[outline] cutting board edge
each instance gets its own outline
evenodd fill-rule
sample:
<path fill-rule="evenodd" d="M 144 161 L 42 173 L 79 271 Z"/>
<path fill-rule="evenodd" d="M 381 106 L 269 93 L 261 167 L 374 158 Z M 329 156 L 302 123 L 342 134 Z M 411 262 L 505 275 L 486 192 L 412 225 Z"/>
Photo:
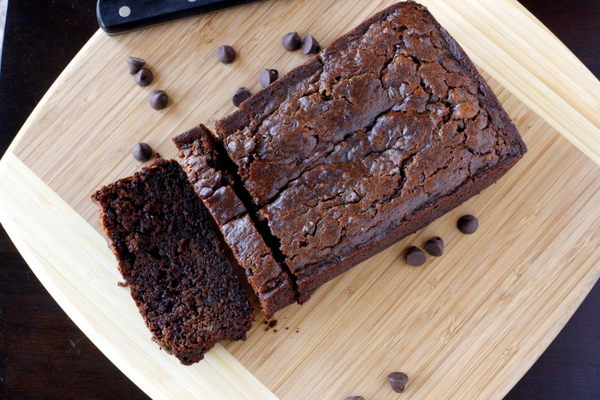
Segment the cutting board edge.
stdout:
<path fill-rule="evenodd" d="M 7 149 L 6 153 L 10 152 L 18 158 L 18 154 L 16 150 L 19 144 L 28 133 L 31 126 L 44 117 L 43 111 L 51 100 L 71 74 L 72 70 L 76 70 L 76 66 L 79 64 L 79 60 L 85 57 L 87 51 L 98 41 L 105 36 L 106 36 L 101 29 L 98 29 L 63 70 L 49 88 L 35 107 L 19 130 L 17 134 Z"/>
<path fill-rule="evenodd" d="M 550 345 L 557 337 L 576 312 L 595 285 L 600 279 L 600 265 L 590 270 L 586 278 L 589 282 L 583 285 L 580 291 L 575 293 L 571 292 L 572 296 L 576 297 L 577 300 L 570 304 L 568 309 L 554 326 L 550 333 L 545 335 L 544 340 L 539 343 L 535 348 L 531 350 L 532 356 L 521 361 L 521 367 L 522 373 L 514 375 L 501 390 L 498 391 L 498 400 L 503 399 L 517 384 L 541 357 Z"/>

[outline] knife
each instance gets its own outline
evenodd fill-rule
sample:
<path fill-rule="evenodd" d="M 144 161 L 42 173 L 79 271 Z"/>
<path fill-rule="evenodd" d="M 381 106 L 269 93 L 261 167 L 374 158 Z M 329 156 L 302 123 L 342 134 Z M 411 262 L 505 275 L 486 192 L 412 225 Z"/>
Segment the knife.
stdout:
<path fill-rule="evenodd" d="M 192 16 L 252 2 L 257 0 L 98 0 L 96 9 L 99 25 L 109 36 L 143 28 L 178 19 Z"/>

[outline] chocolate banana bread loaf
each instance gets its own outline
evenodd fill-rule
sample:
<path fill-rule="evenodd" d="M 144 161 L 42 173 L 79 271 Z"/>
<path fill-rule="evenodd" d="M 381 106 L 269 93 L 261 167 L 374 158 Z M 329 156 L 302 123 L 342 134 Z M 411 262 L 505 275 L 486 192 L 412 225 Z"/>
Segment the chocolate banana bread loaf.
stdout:
<path fill-rule="evenodd" d="M 227 156 L 211 132 L 204 125 L 200 125 L 172 139 L 180 151 L 184 170 L 197 193 L 209 210 L 220 229 L 225 240 L 238 262 L 245 270 L 248 281 L 257 295 L 266 317 L 270 318 L 276 311 L 296 301 L 290 278 L 275 259 L 271 249 L 266 243 L 236 192 L 234 178 L 223 164 Z"/>
<path fill-rule="evenodd" d="M 241 104 L 239 110 L 216 123 L 217 132 L 260 218 L 267 223 L 294 281 L 301 302 L 306 300 L 317 287 L 404 237 L 418 230 L 496 181 L 519 160 L 527 149 L 515 127 L 490 88 L 462 49 L 423 6 L 410 1 L 396 4 L 382 11 L 338 39 L 312 59 L 279 79 Z"/>
<path fill-rule="evenodd" d="M 182 364 L 189 365 L 202 359 L 205 353 L 219 341 L 244 339 L 252 324 L 253 312 L 249 299 L 222 250 L 206 209 L 196 194 L 179 164 L 175 161 L 159 161 L 130 177 L 122 179 L 97 191 L 93 196 L 101 208 L 101 223 L 118 260 L 119 268 L 136 304 L 155 340 L 163 349 L 176 356 Z"/>

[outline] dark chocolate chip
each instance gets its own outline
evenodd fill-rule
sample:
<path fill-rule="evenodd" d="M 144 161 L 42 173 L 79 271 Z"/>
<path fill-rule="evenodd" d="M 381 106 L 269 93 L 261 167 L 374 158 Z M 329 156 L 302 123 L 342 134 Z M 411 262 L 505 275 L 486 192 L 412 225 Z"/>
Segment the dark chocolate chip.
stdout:
<path fill-rule="evenodd" d="M 149 98 L 149 102 L 153 109 L 160 110 L 165 108 L 168 104 L 169 99 L 167 94 L 164 91 L 160 90 L 155 90 L 150 94 Z"/>
<path fill-rule="evenodd" d="M 150 146 L 146 143 L 140 142 L 135 145 L 132 150 L 132 156 L 137 160 L 141 162 L 145 162 L 149 160 L 152 156 L 153 151 L 152 150 Z"/>
<path fill-rule="evenodd" d="M 249 90 L 245 87 L 241 87 L 236 90 L 233 95 L 232 100 L 233 104 L 238 108 L 240 104 L 251 96 Z"/>
<path fill-rule="evenodd" d="M 308 35 L 303 39 L 301 47 L 303 53 L 308 55 L 309 54 L 315 54 L 319 52 L 320 50 L 320 45 L 316 39 L 312 36 Z"/>
<path fill-rule="evenodd" d="M 260 84 L 264 87 L 266 87 L 273 82 L 278 78 L 278 71 L 275 69 L 262 69 L 259 75 L 259 80 Z"/>
<path fill-rule="evenodd" d="M 435 237 L 430 239 L 425 243 L 424 248 L 426 252 L 433 256 L 438 257 L 442 255 L 444 250 L 444 243 L 441 237 Z"/>
<path fill-rule="evenodd" d="M 302 40 L 298 33 L 296 32 L 290 32 L 283 36 L 282 43 L 283 46 L 286 50 L 291 51 L 295 51 L 299 49 L 302 45 Z"/>
<path fill-rule="evenodd" d="M 457 222 L 457 226 L 460 232 L 467 234 L 471 234 L 478 230 L 478 219 L 472 215 L 465 215 L 461 217 Z"/>
<path fill-rule="evenodd" d="M 394 372 L 388 375 L 388 380 L 392 388 L 395 392 L 401 393 L 403 392 L 408 381 L 408 377 L 405 373 L 401 372 Z"/>
<path fill-rule="evenodd" d="M 228 45 L 224 45 L 218 48 L 217 55 L 219 61 L 225 64 L 229 64 L 233 62 L 236 58 L 236 52 L 234 48 Z"/>
<path fill-rule="evenodd" d="M 414 266 L 420 266 L 424 264 L 426 260 L 426 255 L 422 250 L 417 247 L 413 246 L 410 246 L 406 254 L 406 261 L 409 265 Z"/>
<path fill-rule="evenodd" d="M 365 400 L 364 397 L 360 396 L 351 396 L 344 399 L 345 400 Z"/>
<path fill-rule="evenodd" d="M 136 74 L 145 64 L 145 60 L 135 57 L 128 57 L 127 62 L 130 74 Z"/>
<path fill-rule="evenodd" d="M 141 68 L 135 75 L 134 77 L 135 81 L 138 85 L 143 87 L 147 86 L 151 84 L 153 80 L 153 74 L 150 69 L 145 68 Z"/>

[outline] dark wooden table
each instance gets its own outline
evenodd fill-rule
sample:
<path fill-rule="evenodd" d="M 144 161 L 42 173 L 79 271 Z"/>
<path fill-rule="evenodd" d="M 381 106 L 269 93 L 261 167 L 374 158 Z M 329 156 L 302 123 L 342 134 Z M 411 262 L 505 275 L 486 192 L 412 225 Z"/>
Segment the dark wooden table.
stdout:
<path fill-rule="evenodd" d="M 4 230 L 0 226 L 0 399 L 146 399 L 146 395 L 123 375 L 79 330 L 49 295 L 22 259 Z M 95 0 L 28 0 L 9 0 L 3 57 L 0 75 L 0 156 L 4 152 L 41 97 L 73 57 L 98 28 L 95 16 Z M 526 375 L 505 399 L 600 399 L 600 283 L 598 283 L 560 334 Z M 523 4 L 558 36 L 596 76 L 600 78 L 600 0 L 523 0 Z"/>

